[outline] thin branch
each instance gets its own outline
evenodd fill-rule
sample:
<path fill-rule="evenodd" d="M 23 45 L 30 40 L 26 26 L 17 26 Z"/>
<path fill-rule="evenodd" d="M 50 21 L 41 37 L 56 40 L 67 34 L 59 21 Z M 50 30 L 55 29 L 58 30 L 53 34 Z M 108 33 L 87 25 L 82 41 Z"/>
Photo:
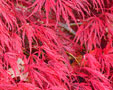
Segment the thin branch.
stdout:
<path fill-rule="evenodd" d="M 76 33 L 73 29 L 68 27 L 68 25 L 63 23 L 59 22 L 59 25 L 65 29 L 72 34 L 75 35 Z M 77 23 L 70 23 L 70 26 L 81 25 L 83 23 L 80 22 L 80 23 L 75 24 Z"/>

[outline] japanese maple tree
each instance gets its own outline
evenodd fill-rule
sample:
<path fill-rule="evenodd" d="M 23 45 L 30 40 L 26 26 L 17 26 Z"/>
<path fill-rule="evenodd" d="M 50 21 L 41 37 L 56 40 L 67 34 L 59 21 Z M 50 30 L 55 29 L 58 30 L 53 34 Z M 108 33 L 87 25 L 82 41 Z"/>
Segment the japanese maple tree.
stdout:
<path fill-rule="evenodd" d="M 0 90 L 113 90 L 113 0 L 0 0 Z"/>

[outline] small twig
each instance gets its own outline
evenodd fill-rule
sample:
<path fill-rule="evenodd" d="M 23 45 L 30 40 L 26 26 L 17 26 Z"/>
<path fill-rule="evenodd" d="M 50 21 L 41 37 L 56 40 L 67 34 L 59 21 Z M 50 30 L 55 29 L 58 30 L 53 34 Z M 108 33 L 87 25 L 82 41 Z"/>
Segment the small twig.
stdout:
<path fill-rule="evenodd" d="M 80 63 L 75 56 L 70 53 L 66 51 L 66 53 L 72 57 L 72 59 L 73 57 L 79 66 L 80 66 Z"/>
<path fill-rule="evenodd" d="M 70 23 L 70 26 L 80 25 L 84 23 L 78 22 L 80 23 L 75 24 L 77 23 Z"/>

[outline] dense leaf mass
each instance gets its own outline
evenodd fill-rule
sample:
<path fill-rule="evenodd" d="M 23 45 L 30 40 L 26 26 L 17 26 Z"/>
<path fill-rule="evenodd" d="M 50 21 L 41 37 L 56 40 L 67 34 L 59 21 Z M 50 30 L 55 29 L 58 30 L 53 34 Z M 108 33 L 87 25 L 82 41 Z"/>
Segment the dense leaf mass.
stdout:
<path fill-rule="evenodd" d="M 113 0 L 0 0 L 0 90 L 113 90 Z"/>

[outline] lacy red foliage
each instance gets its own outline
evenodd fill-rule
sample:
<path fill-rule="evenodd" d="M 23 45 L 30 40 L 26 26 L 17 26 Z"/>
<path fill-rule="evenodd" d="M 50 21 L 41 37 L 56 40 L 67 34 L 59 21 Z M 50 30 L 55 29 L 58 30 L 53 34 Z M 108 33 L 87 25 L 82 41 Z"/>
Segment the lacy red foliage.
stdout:
<path fill-rule="evenodd" d="M 113 1 L 111 0 L 0 0 L 0 90 L 113 90 Z"/>

